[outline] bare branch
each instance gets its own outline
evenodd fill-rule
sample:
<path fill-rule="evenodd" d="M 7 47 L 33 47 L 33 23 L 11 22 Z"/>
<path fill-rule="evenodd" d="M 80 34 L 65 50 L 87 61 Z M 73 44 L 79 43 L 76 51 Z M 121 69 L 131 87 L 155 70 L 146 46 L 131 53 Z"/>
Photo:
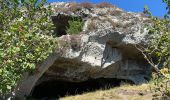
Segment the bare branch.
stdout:
<path fill-rule="evenodd" d="M 160 72 L 157 65 L 153 63 L 152 58 L 149 59 L 148 55 L 143 52 L 145 51 L 141 49 L 140 46 L 141 48 L 142 47 L 143 48 L 145 48 L 140 45 L 139 46 L 138 48 L 137 45 L 134 46 L 141 52 L 144 57 L 148 62 L 154 69 L 157 73 L 161 73 Z"/>

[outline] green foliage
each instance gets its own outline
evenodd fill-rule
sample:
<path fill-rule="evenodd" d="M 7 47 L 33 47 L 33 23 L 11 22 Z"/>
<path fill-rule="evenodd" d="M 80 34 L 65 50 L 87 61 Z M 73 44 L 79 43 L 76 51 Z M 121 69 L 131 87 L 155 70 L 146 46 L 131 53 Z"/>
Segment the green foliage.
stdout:
<path fill-rule="evenodd" d="M 149 43 L 150 43 L 148 48 L 146 50 L 147 53 L 152 55 L 157 56 L 158 60 L 157 58 L 157 64 L 156 64 L 159 68 L 166 67 L 170 67 L 169 65 L 170 63 L 170 50 L 169 52 L 170 48 L 170 29 L 168 25 L 170 25 L 170 21 L 165 19 L 152 18 L 152 20 L 153 26 L 149 28 L 149 33 L 151 34 L 151 38 Z"/>
<path fill-rule="evenodd" d="M 67 27 L 67 33 L 71 35 L 74 34 L 79 34 L 81 31 L 84 24 L 84 22 L 80 19 L 79 18 L 75 19 L 73 17 L 73 20 L 69 20 L 68 23 L 69 23 L 69 27 Z"/>
<path fill-rule="evenodd" d="M 22 1 L 16 0 L 0 0 L 0 94 L 3 95 L 8 94 L 13 91 L 13 90 L 17 84 L 17 83 L 21 78 L 23 73 L 26 72 L 33 72 L 37 64 L 41 63 L 42 61 L 46 59 L 55 47 L 56 41 L 51 34 L 52 33 L 53 25 L 50 18 L 51 13 L 50 8 L 51 10 L 50 6 L 49 6 L 45 8 L 44 5 L 46 2 L 46 0 L 42 0 L 38 2 L 38 0 L 20 0 Z"/>
<path fill-rule="evenodd" d="M 151 12 L 150 14 L 149 9 L 147 5 L 146 6 L 145 4 L 143 13 L 147 15 L 151 15 Z"/>
<path fill-rule="evenodd" d="M 149 44 L 148 46 L 141 49 L 140 49 L 145 57 L 145 58 L 153 68 L 157 70 L 157 78 L 153 79 L 155 80 L 154 84 L 155 88 L 155 92 L 159 92 L 158 91 L 161 93 L 161 97 L 170 97 L 170 88 L 167 86 L 170 86 L 170 49 L 170 21 L 169 17 L 170 13 L 170 0 L 162 0 L 167 6 L 166 8 L 168 12 L 165 15 L 163 19 L 162 19 L 152 16 L 147 7 L 144 8 L 144 13 L 146 13 L 151 19 L 151 21 L 152 25 L 148 26 L 147 27 L 149 31 L 150 37 Z"/>
<path fill-rule="evenodd" d="M 152 76 L 152 83 L 149 84 L 152 84 L 150 88 L 154 96 L 154 98 L 152 99 L 157 100 L 169 100 L 170 94 L 170 80 L 164 77 L 160 77 L 157 73 L 153 73 Z M 161 70 L 167 71 L 166 67 L 165 69 L 163 69 Z"/>
<path fill-rule="evenodd" d="M 170 0 L 162 0 L 165 4 L 166 2 L 167 8 L 166 6 L 166 10 L 168 10 L 167 14 L 164 16 L 168 18 L 170 17 L 167 15 L 170 15 Z"/>
<path fill-rule="evenodd" d="M 161 68 L 167 67 L 168 69 L 170 66 L 170 35 L 170 21 L 167 16 L 169 16 L 169 14 L 167 13 L 165 18 L 162 19 L 152 16 L 150 12 L 149 13 L 149 8 L 145 6 L 144 10 L 145 14 L 150 15 L 148 16 L 152 19 L 151 20 L 152 25 L 148 25 L 147 28 L 148 28 L 150 37 L 149 38 L 149 45 L 143 49 L 144 48 L 140 49 L 145 56 L 145 60 L 146 58 L 149 63 L 150 63 L 152 67 L 160 69 Z M 168 0 L 166 1 L 167 5 L 167 9 L 168 8 L 170 7 Z M 151 59 L 156 56 L 157 59 Z M 165 0 L 162 1 L 165 2 Z"/>

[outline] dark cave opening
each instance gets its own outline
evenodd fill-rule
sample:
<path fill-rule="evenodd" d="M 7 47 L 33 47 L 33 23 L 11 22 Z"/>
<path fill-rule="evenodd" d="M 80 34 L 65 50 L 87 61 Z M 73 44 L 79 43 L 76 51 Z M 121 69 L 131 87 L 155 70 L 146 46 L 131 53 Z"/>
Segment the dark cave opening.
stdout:
<path fill-rule="evenodd" d="M 40 99 L 45 98 L 49 99 L 54 98 L 58 98 L 66 96 L 71 95 L 81 94 L 85 92 L 90 92 L 102 89 L 107 89 L 112 88 L 118 86 L 120 86 L 121 81 L 125 81 L 126 80 L 114 79 L 110 79 L 100 78 L 98 79 L 93 79 L 82 82 L 70 82 L 58 80 L 52 80 L 40 83 L 39 85 L 35 86 L 32 92 L 32 94 L 31 96 L 36 99 Z"/>
<path fill-rule="evenodd" d="M 68 27 L 69 27 L 69 21 L 71 21 L 76 20 L 74 21 L 79 20 L 83 21 L 82 20 L 82 18 L 78 16 L 70 16 L 62 14 L 58 14 L 57 16 L 52 16 L 51 19 L 52 17 L 52 21 L 55 27 L 53 35 L 59 37 L 63 35 L 66 35 L 68 33 L 66 32 Z"/>

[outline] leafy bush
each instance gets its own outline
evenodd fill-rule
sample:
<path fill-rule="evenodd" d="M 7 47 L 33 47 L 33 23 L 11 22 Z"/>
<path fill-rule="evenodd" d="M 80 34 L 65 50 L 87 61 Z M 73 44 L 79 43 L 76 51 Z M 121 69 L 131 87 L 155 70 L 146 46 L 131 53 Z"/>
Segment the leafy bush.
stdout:
<path fill-rule="evenodd" d="M 168 78 L 164 77 L 160 77 L 157 73 L 153 73 L 152 75 L 152 79 L 151 84 L 152 84 L 150 88 L 152 93 L 153 93 L 154 97 L 153 99 L 156 100 L 169 100 L 170 98 L 170 80 Z M 168 75 L 169 74 L 169 70 L 166 68 L 164 68 L 160 70 L 164 75 Z"/>
<path fill-rule="evenodd" d="M 139 49 L 141 51 L 145 58 L 154 69 L 157 72 L 161 74 L 159 69 L 165 67 L 169 68 L 170 66 L 170 43 L 169 45 L 170 41 L 170 30 L 169 26 L 170 24 L 170 20 L 166 18 L 162 19 L 160 19 L 156 17 L 150 16 L 151 17 L 151 21 L 152 25 L 147 26 L 147 27 L 149 31 L 149 35 L 150 35 L 149 37 L 148 46 L 139 46 L 138 50 Z M 146 10 L 145 12 L 147 12 Z"/>
<path fill-rule="evenodd" d="M 0 0 L 0 54 L 0 94 L 3 95 L 9 94 L 14 89 L 17 84 L 17 83 L 21 78 L 23 73 L 26 72 L 33 72 L 37 64 L 38 64 L 44 60 L 45 60 L 55 47 L 56 42 L 54 38 L 52 37 L 51 32 L 52 34 L 53 25 L 50 18 L 51 13 L 50 10 L 50 6 L 49 6 L 45 8 L 44 5 L 46 2 L 46 0 L 40 0 L 42 1 L 34 0 L 28 0 L 30 1 L 24 0 Z"/>
<path fill-rule="evenodd" d="M 146 27 L 148 28 L 150 37 L 149 38 L 149 45 L 147 46 L 141 46 L 141 45 L 137 47 L 142 53 L 144 56 L 144 57 L 152 67 L 157 73 L 158 78 L 157 76 L 155 87 L 155 91 L 157 91 L 161 92 L 161 97 L 166 98 L 169 96 L 170 98 L 170 89 L 167 85 L 169 84 L 170 85 L 170 48 L 170 17 L 169 19 L 170 13 L 170 0 L 162 0 L 163 2 L 167 4 L 167 8 L 168 12 L 164 17 L 163 19 L 162 19 L 152 16 L 150 12 L 149 11 L 148 7 L 145 7 L 144 9 L 144 13 L 151 18 L 151 21 L 152 25 Z"/>
<path fill-rule="evenodd" d="M 69 27 L 67 27 L 67 33 L 72 35 L 73 34 L 79 34 L 81 31 L 84 24 L 84 22 L 79 18 L 75 19 L 77 18 L 73 18 L 73 20 L 69 20 L 68 23 L 69 23 Z"/>

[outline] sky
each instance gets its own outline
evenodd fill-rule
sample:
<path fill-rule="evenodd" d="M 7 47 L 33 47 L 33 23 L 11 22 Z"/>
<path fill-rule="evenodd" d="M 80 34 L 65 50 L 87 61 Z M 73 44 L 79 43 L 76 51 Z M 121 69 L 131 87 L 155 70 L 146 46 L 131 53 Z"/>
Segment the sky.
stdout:
<path fill-rule="evenodd" d="M 117 7 L 121 8 L 126 11 L 137 12 L 142 12 L 145 5 L 147 5 L 152 13 L 152 15 L 159 17 L 163 17 L 166 12 L 165 7 L 166 9 L 166 6 L 163 2 L 162 4 L 162 0 L 46 0 L 51 3 L 52 2 L 61 2 L 61 1 L 65 2 L 69 1 L 80 2 L 90 2 L 94 3 L 107 2 L 117 6 Z"/>

